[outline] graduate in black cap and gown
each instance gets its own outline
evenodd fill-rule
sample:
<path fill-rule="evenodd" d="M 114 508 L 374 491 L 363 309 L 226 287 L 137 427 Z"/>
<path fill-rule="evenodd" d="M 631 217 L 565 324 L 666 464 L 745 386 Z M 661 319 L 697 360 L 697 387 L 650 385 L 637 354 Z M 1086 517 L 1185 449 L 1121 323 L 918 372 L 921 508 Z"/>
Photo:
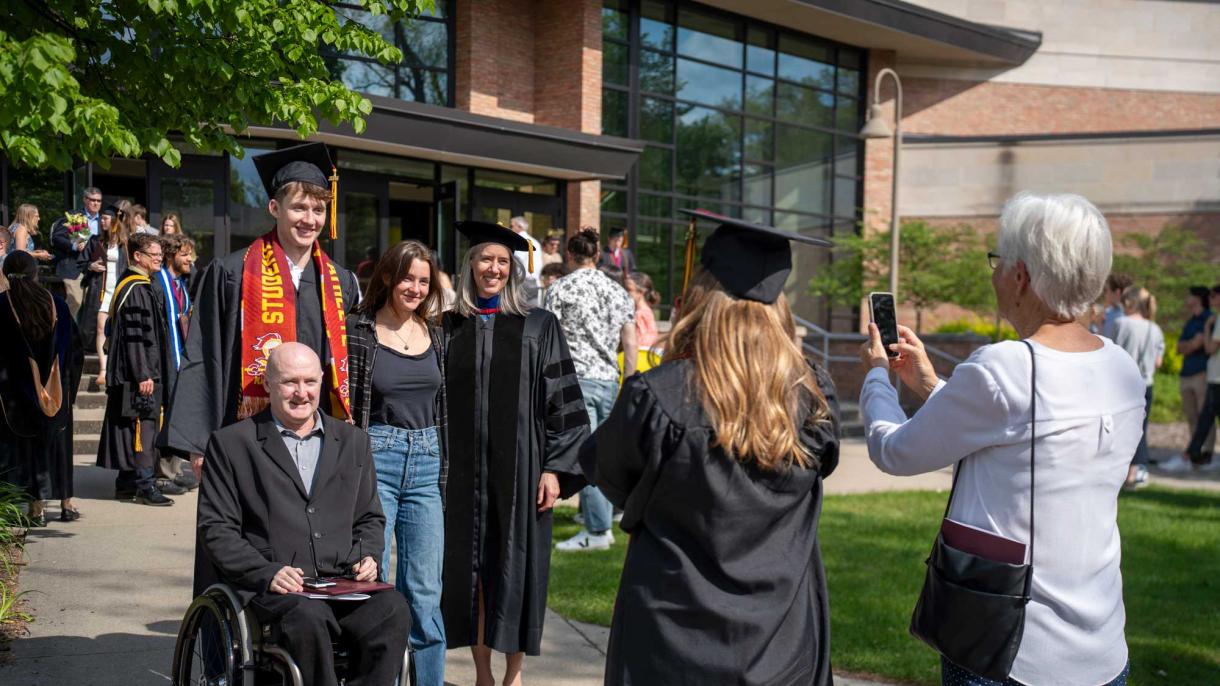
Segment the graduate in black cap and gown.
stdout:
<path fill-rule="evenodd" d="M 469 238 L 471 247 L 460 267 L 456 310 L 444 313 L 443 325 L 447 341 L 446 389 L 448 400 L 449 471 L 446 490 L 445 533 L 442 610 L 449 648 L 472 646 L 479 686 L 498 682 L 491 675 L 491 650 L 507 654 L 507 669 L 500 683 L 517 684 L 525 654 L 539 655 L 546 603 L 552 534 L 552 508 L 556 498 L 569 497 L 586 484 L 577 463 L 578 446 L 588 435 L 588 419 L 567 344 L 555 316 L 544 309 L 528 309 L 519 289 L 525 273 L 512 251 L 529 251 L 529 259 L 537 259 L 527 241 L 502 225 L 460 221 L 456 228 Z"/>
<path fill-rule="evenodd" d="M 186 344 L 167 419 L 163 446 L 201 456 L 212 431 L 262 411 L 268 404 L 262 381 L 268 353 L 282 342 L 296 341 L 311 347 L 322 361 L 327 384 L 320 410 L 344 419 L 349 418 L 345 317 L 359 301 L 359 286 L 354 275 L 332 261 L 317 242 L 328 220 L 332 239 L 336 230 L 334 210 L 337 176 L 325 144 L 312 143 L 258 155 L 253 159 L 269 198 L 268 209 L 275 225 L 249 247 L 214 260 L 203 273 L 188 328 Z"/>
<path fill-rule="evenodd" d="M 591 482 L 624 511 L 621 527 L 631 535 L 612 621 L 605 676 L 606 685 L 650 686 L 660 684 L 801 686 L 831 684 L 828 592 L 817 538 L 823 479 L 835 468 L 839 455 L 837 398 L 829 374 L 805 360 L 795 338 L 795 324 L 781 290 L 791 270 L 790 240 L 825 246 L 827 242 L 696 210 L 689 230 L 684 295 L 667 341 L 662 365 L 627 379 L 611 414 L 581 449 L 581 463 Z M 693 270 L 694 222 L 698 216 L 721 224 L 705 243 L 700 268 Z"/>

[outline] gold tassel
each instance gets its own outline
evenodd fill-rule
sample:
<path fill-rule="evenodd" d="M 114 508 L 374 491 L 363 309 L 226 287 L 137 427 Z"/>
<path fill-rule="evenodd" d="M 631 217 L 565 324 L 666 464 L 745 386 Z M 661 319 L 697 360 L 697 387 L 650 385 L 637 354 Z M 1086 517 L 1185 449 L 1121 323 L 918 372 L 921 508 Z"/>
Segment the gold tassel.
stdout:
<path fill-rule="evenodd" d="M 694 258 L 696 239 L 696 218 L 692 216 L 689 222 L 686 239 L 684 266 L 684 272 L 682 284 L 682 293 L 685 294 L 694 266 Z"/>
<path fill-rule="evenodd" d="M 629 231 L 624 230 L 621 248 L 626 250 L 629 246 Z"/>
<path fill-rule="evenodd" d="M 534 270 L 534 244 L 532 240 L 527 239 L 528 266 L 528 270 L 531 275 Z"/>
<path fill-rule="evenodd" d="M 332 166 L 332 174 L 329 178 L 330 182 L 330 189 L 332 197 L 330 209 L 330 236 L 331 240 L 337 239 L 337 223 L 338 181 L 337 167 Z"/>
<path fill-rule="evenodd" d="M 142 421 L 140 418 L 136 418 L 135 422 L 134 441 L 134 453 L 143 453 L 141 435 L 141 427 Z"/>

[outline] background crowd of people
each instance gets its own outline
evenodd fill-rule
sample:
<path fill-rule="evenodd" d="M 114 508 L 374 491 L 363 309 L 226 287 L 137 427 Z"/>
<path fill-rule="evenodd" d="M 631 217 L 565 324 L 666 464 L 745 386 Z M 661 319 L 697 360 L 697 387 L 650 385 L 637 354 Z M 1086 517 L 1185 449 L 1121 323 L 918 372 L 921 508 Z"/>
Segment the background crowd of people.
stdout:
<path fill-rule="evenodd" d="M 116 471 L 115 498 L 158 507 L 204 482 L 195 590 L 218 578 L 236 585 L 269 621 L 301 622 L 303 636 L 326 637 L 312 622 L 348 621 L 277 597 L 301 591 L 306 576 L 347 574 L 393 581 L 410 614 L 409 638 L 418 684 L 443 684 L 446 649 L 470 646 L 480 686 L 493 683 L 492 654 L 506 655 L 503 684 L 519 684 L 524 658 L 540 651 L 551 550 L 574 554 L 611 547 L 615 520 L 637 534 L 616 609 L 606 680 L 657 683 L 698 672 L 711 684 L 751 663 L 750 684 L 801 673 L 818 684 L 829 679 L 825 579 L 815 538 L 822 483 L 838 460 L 838 399 L 828 373 L 803 361 L 782 287 L 791 267 L 790 240 L 809 240 L 703 213 L 720 222 L 664 337 L 653 313 L 660 298 L 618 229 L 550 232 L 539 242 L 522 216 L 509 223 L 458 222 L 470 245 L 451 284 L 428 245 L 405 240 L 350 272 L 330 260 L 317 240 L 333 207 L 322 146 L 312 144 L 255 158 L 276 226 L 247 249 L 219 258 L 196 276 L 194 244 L 172 212 L 153 228 L 145 208 L 122 199 L 104 208 L 99 188 L 84 189 L 82 214 L 67 213 L 43 234 L 38 207 L 22 204 L 10 229 L 1 232 L 0 324 L 18 335 L 0 337 L 3 477 L 28 491 L 32 523 L 45 525 L 44 500 L 59 500 L 61 521 L 79 519 L 72 484 L 72 409 L 87 348 L 100 362 L 94 383 L 108 395 L 96 464 Z M 868 372 L 860 400 L 871 459 L 885 472 L 912 474 L 958 465 L 948 517 L 1032 542 L 1033 455 L 1039 453 L 1039 480 L 1062 487 L 1039 502 L 1043 532 L 1070 525 L 1088 548 L 1041 545 L 1032 608 L 1012 674 L 1030 684 L 1071 662 L 1079 682 L 1120 684 L 1126 669 L 1114 491 L 1148 483 L 1148 420 L 1167 345 L 1153 293 L 1110 269 L 1110 235 L 1104 219 L 1083 197 L 1021 195 L 1005 205 L 992 262 L 998 307 L 1025 343 L 989 345 L 960 366 L 947 384 L 937 377 L 916 334 L 903 326 L 895 349 L 884 350 L 874 326 L 860 356 Z M 1219 285 L 1185 294 L 1189 318 L 1177 340 L 1182 406 L 1192 439 L 1162 470 L 1219 470 L 1212 454 L 1220 397 Z M 315 543 L 327 526 L 315 528 L 313 487 L 328 498 L 375 498 L 339 535 L 332 561 L 317 559 Z M 323 480 L 331 439 L 362 446 L 373 472 L 352 478 L 355 496 Z M 287 470 L 280 492 L 252 491 L 238 475 L 269 435 Z M 239 524 L 257 497 L 303 502 L 284 532 L 254 534 Z M 579 493 L 581 532 L 566 541 L 552 542 L 550 511 L 556 501 Z M 664 569 L 683 576 L 680 603 L 703 619 L 671 625 L 658 606 L 674 602 L 675 584 L 657 585 Z M 730 562 L 744 550 L 779 560 L 805 532 L 798 564 L 740 568 Z M 893 370 L 926 404 L 907 418 L 888 378 Z M 718 622 L 762 632 L 725 644 L 701 628 Z M 745 605 L 714 591 L 727 582 L 758 590 Z M 63 282 L 64 299 L 39 284 L 41 262 Z M 1051 416 L 1057 439 L 1047 444 L 1033 409 Z M 1087 475 L 1065 457 L 1093 454 Z M 327 670 L 316 645 L 296 648 Z M 296 553 L 284 560 L 284 549 L 312 551 L 308 569 Z M 946 657 L 945 675 L 968 668 Z M 684 463 L 678 482 L 662 465 Z M 812 651 L 783 642 L 809 639 Z M 789 627 L 778 639 L 764 628 Z M 792 594 L 768 594 L 777 582 Z"/>

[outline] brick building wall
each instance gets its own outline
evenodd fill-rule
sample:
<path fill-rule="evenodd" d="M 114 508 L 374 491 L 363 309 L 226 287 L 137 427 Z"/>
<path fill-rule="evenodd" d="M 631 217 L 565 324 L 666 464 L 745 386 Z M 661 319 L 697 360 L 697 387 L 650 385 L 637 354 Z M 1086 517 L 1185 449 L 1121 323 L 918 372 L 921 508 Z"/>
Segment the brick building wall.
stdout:
<path fill-rule="evenodd" d="M 455 107 L 474 113 L 595 134 L 601 133 L 601 0 L 566 0 L 560 3 L 543 0 L 458 0 L 456 15 Z M 566 228 L 571 232 L 584 225 L 598 226 L 600 182 L 575 182 L 566 184 Z"/>

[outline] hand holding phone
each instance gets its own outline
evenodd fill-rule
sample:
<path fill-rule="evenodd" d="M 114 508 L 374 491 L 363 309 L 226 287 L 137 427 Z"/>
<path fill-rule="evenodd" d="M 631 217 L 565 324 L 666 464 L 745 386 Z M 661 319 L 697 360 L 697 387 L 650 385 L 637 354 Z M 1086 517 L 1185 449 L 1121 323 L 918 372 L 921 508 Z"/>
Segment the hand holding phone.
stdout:
<path fill-rule="evenodd" d="M 898 358 L 898 353 L 891 349 L 891 345 L 899 343 L 894 297 L 892 293 L 884 292 L 873 292 L 869 294 L 870 315 L 871 321 L 878 327 L 887 356 L 891 358 Z"/>

